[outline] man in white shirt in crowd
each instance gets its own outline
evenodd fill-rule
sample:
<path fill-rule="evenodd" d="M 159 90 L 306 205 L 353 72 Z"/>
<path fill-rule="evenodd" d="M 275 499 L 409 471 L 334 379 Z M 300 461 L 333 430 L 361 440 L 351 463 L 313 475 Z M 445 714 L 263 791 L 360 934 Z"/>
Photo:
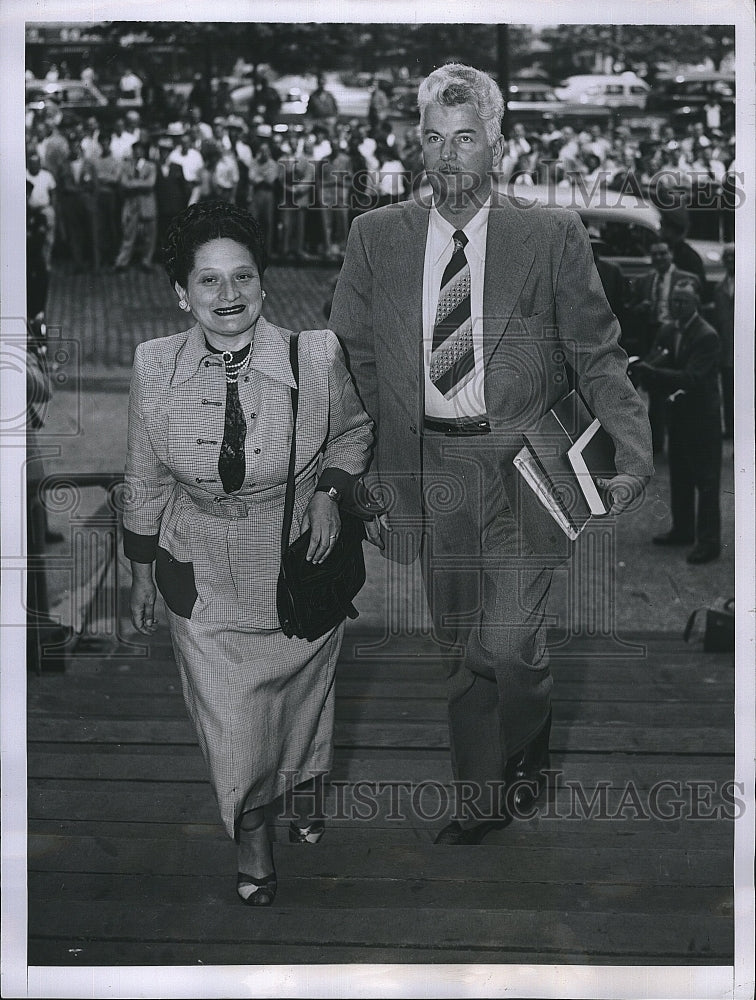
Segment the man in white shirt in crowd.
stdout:
<path fill-rule="evenodd" d="M 132 132 L 126 131 L 125 126 L 125 122 L 123 118 L 118 118 L 114 123 L 114 129 L 111 140 L 111 155 L 117 160 L 123 160 L 130 155 L 132 147 L 136 139 Z"/>
<path fill-rule="evenodd" d="M 177 136 L 178 129 L 173 126 L 172 131 L 179 141 L 167 158 L 167 164 L 175 163 L 180 164 L 184 178 L 191 187 L 196 187 L 200 181 L 200 174 L 204 164 L 204 160 L 200 151 L 190 145 L 190 134 L 185 129 Z"/>
<path fill-rule="evenodd" d="M 48 271 L 51 264 L 51 258 L 55 235 L 55 223 L 56 217 L 54 200 L 55 196 L 56 182 L 52 173 L 41 167 L 40 157 L 36 152 L 30 152 L 27 157 L 27 165 L 26 180 L 31 186 L 28 197 L 28 207 L 39 209 L 46 221 L 47 227 L 43 249 L 43 255 Z"/>

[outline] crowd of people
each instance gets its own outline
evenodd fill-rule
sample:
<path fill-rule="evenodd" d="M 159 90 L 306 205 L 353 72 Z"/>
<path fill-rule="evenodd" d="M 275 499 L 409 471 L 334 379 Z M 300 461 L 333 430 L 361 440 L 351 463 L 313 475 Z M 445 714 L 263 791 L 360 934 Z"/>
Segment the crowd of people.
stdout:
<path fill-rule="evenodd" d="M 28 205 L 41 211 L 48 225 L 46 259 L 69 262 L 74 271 L 154 267 L 155 251 L 171 218 L 189 204 L 219 198 L 249 209 L 262 223 L 270 256 L 279 262 L 342 259 L 349 226 L 356 216 L 376 207 L 403 200 L 423 179 L 422 149 L 418 126 L 393 127 L 385 92 L 377 82 L 372 91 L 367 120 L 342 120 L 336 99 L 320 76 L 300 124 L 279 125 L 280 95 L 263 80 L 245 115 L 234 110 L 229 92 L 204 93 L 198 80 L 172 122 L 166 122 L 146 105 L 126 110 L 111 125 L 103 114 L 92 114 L 67 126 L 61 114 L 38 113 L 27 119 L 27 182 L 32 186 Z M 624 126 L 574 128 L 547 114 L 538 128 L 512 124 L 498 174 L 516 190 L 536 185 L 603 187 L 614 190 L 631 188 L 658 199 L 683 195 L 690 204 L 700 237 L 733 239 L 733 215 L 727 192 L 734 189 L 735 137 L 700 121 L 679 129 L 667 124 L 640 138 Z"/>

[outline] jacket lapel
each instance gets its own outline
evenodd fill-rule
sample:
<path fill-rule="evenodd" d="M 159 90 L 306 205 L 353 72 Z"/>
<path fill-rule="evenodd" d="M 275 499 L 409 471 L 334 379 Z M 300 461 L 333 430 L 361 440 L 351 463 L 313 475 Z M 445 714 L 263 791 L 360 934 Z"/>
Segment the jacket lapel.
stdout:
<path fill-rule="evenodd" d="M 396 363 L 400 371 L 417 371 L 422 359 L 423 308 L 423 279 L 425 252 L 429 221 L 429 205 L 408 201 L 398 206 L 399 225 L 384 228 L 384 234 L 390 234 L 392 239 L 391 245 L 384 245 L 381 250 L 386 256 L 388 265 L 385 271 L 387 286 L 382 292 L 388 300 L 396 303 L 402 314 L 404 335 L 392 340 L 392 349 L 396 350 Z"/>
<path fill-rule="evenodd" d="M 484 365 L 488 365 L 494 352 L 506 330 L 518 301 L 520 293 L 533 265 L 535 254 L 531 228 L 527 222 L 527 210 L 515 208 L 503 200 L 499 202 L 494 198 L 489 217 L 486 247 L 486 273 L 483 301 L 483 337 Z"/>

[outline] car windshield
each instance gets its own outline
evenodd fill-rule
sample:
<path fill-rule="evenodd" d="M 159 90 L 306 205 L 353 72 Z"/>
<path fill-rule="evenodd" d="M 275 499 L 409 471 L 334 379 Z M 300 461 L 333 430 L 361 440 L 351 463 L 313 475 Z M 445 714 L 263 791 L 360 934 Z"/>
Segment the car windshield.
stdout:
<path fill-rule="evenodd" d="M 609 256 L 633 258 L 649 256 L 651 244 L 658 238 L 658 234 L 648 226 L 628 221 L 610 220 L 594 215 L 589 212 L 579 212 L 587 228 L 596 232 L 601 242 L 605 244 Z"/>

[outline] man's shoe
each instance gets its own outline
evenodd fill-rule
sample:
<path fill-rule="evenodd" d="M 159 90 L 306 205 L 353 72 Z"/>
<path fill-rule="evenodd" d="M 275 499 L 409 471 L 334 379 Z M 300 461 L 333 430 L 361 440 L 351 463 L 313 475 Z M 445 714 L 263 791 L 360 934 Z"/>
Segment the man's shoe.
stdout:
<path fill-rule="evenodd" d="M 511 816 L 497 820 L 490 820 L 479 823 L 472 827 L 463 828 L 457 821 L 453 821 L 443 828 L 434 840 L 434 845 L 443 845 L 452 846 L 480 844 L 484 837 L 494 829 L 502 829 L 511 823 Z"/>
<path fill-rule="evenodd" d="M 720 547 L 712 544 L 698 544 L 687 556 L 686 561 L 690 564 L 703 564 L 714 560 L 718 558 L 720 554 Z"/>
<path fill-rule="evenodd" d="M 531 741 L 518 754 L 508 758 L 505 769 L 505 783 L 508 791 L 507 804 L 508 810 L 514 809 L 518 814 L 531 809 L 545 787 L 546 777 L 542 772 L 550 767 L 550 758 L 549 745 L 552 720 L 552 712 L 550 707 L 546 721 Z"/>
<path fill-rule="evenodd" d="M 512 813 L 519 814 L 531 809 L 545 787 L 547 777 L 541 772 L 550 766 L 549 744 L 552 718 L 552 712 L 550 707 L 547 718 L 541 728 L 533 738 L 519 753 L 508 758 L 505 767 L 506 815 L 496 819 L 483 821 L 471 827 L 463 828 L 458 821 L 453 821 L 441 830 L 433 844 L 458 845 L 479 844 L 488 833 L 495 829 L 503 829 L 513 821 Z"/>
<path fill-rule="evenodd" d="M 654 537 L 652 539 L 653 544 L 663 546 L 678 546 L 692 544 L 695 539 L 691 536 L 682 535 L 672 530 L 668 532 Z"/>

